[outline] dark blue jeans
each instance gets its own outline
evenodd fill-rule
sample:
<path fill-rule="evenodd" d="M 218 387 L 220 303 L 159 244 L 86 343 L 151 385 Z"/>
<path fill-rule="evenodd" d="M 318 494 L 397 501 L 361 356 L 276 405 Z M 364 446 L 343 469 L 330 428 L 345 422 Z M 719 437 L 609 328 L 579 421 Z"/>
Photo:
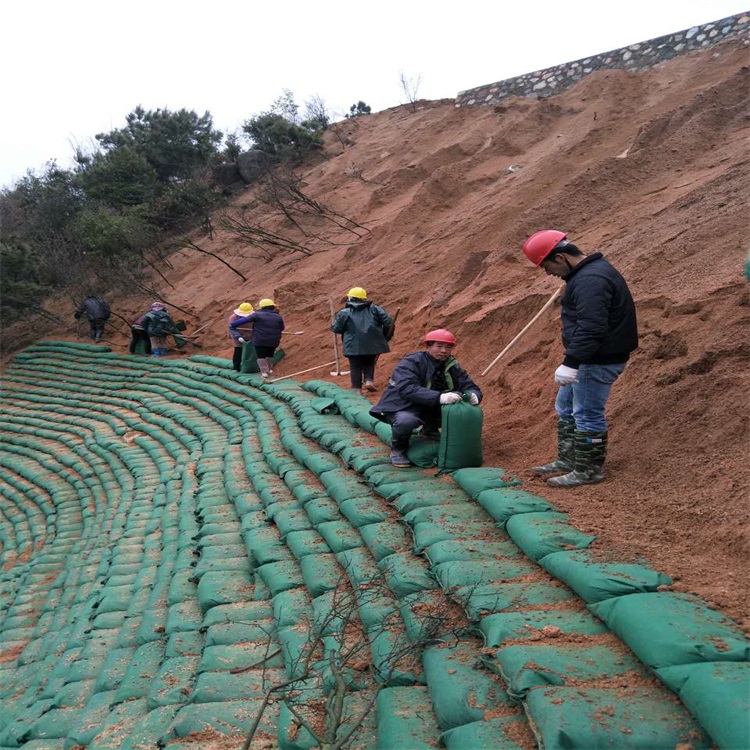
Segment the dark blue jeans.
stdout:
<path fill-rule="evenodd" d="M 582 432 L 604 432 L 608 429 L 605 414 L 605 407 L 612 385 L 623 371 L 627 363 L 618 363 L 609 365 L 581 364 L 578 370 L 578 381 L 570 385 L 561 386 L 556 397 L 555 408 L 559 419 L 574 419 L 576 430 Z"/>

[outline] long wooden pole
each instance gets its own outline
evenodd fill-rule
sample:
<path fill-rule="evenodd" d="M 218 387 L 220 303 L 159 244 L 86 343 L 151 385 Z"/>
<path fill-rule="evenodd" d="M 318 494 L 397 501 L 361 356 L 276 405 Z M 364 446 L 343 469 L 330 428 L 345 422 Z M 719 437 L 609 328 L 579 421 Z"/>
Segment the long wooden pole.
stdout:
<path fill-rule="evenodd" d="M 271 383 L 277 382 L 285 379 L 294 377 L 298 375 L 303 374 L 308 372 L 335 364 L 335 360 L 331 362 L 316 366 L 281 377 L 266 381 L 266 382 Z"/>
<path fill-rule="evenodd" d="M 486 375 L 494 366 L 529 329 L 544 313 L 555 301 L 559 297 L 565 287 L 561 286 L 553 293 L 544 305 L 539 311 L 524 327 L 500 353 L 481 374 Z"/>
<path fill-rule="evenodd" d="M 338 346 L 337 334 L 332 332 L 333 339 L 335 360 L 336 372 L 331 374 L 338 376 L 346 374 L 342 372 L 340 365 L 340 360 Z M 331 320 L 332 325 L 334 321 L 334 310 L 333 303 L 331 299 L 329 299 L 330 314 Z"/>
<path fill-rule="evenodd" d="M 392 322 L 387 332 L 386 331 L 386 335 L 387 341 L 391 339 L 395 333 L 395 329 L 397 320 L 401 311 L 401 307 L 397 307 L 396 311 L 392 319 Z"/>

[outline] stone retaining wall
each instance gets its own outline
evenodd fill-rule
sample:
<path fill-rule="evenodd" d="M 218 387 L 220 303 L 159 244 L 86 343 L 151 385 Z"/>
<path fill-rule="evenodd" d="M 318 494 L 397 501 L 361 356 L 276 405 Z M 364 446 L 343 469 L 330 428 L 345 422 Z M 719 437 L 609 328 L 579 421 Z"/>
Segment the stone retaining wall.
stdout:
<path fill-rule="evenodd" d="M 647 70 L 660 63 L 682 54 L 710 47 L 728 39 L 745 37 L 747 43 L 747 33 L 750 26 L 750 11 L 625 47 L 512 78 L 459 92 L 456 98 L 456 107 L 487 105 L 494 104 L 508 96 L 539 97 L 559 93 L 592 72 L 604 69 L 625 69 L 631 71 Z"/>

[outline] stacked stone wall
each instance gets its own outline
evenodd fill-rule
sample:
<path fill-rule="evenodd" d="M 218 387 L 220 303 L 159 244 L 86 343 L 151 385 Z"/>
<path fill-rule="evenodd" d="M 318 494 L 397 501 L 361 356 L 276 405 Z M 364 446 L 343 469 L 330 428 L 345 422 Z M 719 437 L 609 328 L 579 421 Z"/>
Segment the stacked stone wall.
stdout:
<path fill-rule="evenodd" d="M 509 96 L 539 97 L 557 94 L 593 72 L 606 69 L 624 69 L 630 71 L 646 70 L 682 54 L 708 48 L 730 39 L 743 38 L 747 44 L 750 25 L 750 11 L 671 34 L 512 78 L 459 92 L 456 98 L 456 107 L 492 105 Z"/>

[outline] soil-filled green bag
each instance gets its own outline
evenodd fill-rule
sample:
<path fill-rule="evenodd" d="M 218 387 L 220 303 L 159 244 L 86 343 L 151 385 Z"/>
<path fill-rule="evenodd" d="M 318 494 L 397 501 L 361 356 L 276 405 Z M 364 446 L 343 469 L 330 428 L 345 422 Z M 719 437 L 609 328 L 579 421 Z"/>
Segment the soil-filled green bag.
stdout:
<path fill-rule="evenodd" d="M 738 625 L 723 615 L 708 608 L 702 600 L 695 596 L 668 592 L 630 594 L 589 605 L 590 611 L 605 622 L 635 653 L 647 665 L 655 669 L 691 663 L 750 660 L 750 648 Z"/>
<path fill-rule="evenodd" d="M 709 663 L 682 665 L 657 670 L 657 675 L 678 694 L 683 702 L 720 748 L 750 748 L 750 665 L 746 662 L 715 662 Z"/>
<path fill-rule="evenodd" d="M 254 346 L 251 342 L 245 342 L 243 346 L 242 356 L 240 368 L 241 373 L 250 374 L 256 374 L 260 372 L 257 362 L 257 353 Z M 285 356 L 285 352 L 281 349 L 277 349 L 273 356 L 273 363 L 276 364 Z"/>
<path fill-rule="evenodd" d="M 579 530 L 570 525 L 568 514 L 553 512 L 532 512 L 512 516 L 506 523 L 506 531 L 516 544 L 533 560 L 539 560 L 549 554 L 565 550 L 582 549 L 589 546 L 595 541 L 596 537 Z"/>
<path fill-rule="evenodd" d="M 187 705 L 180 709 L 164 740 L 187 737 L 192 734 L 207 731 L 233 736 L 244 735 L 248 732 L 260 710 L 263 702 L 260 698 L 248 700 L 238 700 Z M 265 711 L 259 730 L 267 735 L 274 736 L 276 729 L 273 712 Z"/>
<path fill-rule="evenodd" d="M 407 455 L 412 464 L 421 468 L 430 468 L 436 466 L 439 449 L 439 443 L 433 440 L 429 440 L 415 435 L 410 441 L 409 446 L 407 451 Z"/>
<path fill-rule="evenodd" d="M 488 671 L 482 668 L 481 662 L 476 657 L 476 651 L 472 642 L 460 642 L 456 647 L 450 648 L 431 646 L 424 650 L 422 659 L 435 713 L 440 727 L 445 730 L 482 719 L 485 713 L 511 704 L 509 698 L 500 682 Z"/>
<path fill-rule="evenodd" d="M 584 646 L 579 644 L 567 645 L 534 645 L 508 645 L 498 651 L 496 655 L 500 673 L 508 687 L 508 696 L 520 702 L 529 690 L 536 687 L 563 686 L 570 682 L 610 678 L 632 672 L 645 677 L 645 671 L 639 661 L 623 649 L 617 649 L 606 645 Z"/>
<path fill-rule="evenodd" d="M 664 690 L 652 689 L 640 685 L 634 688 L 591 688 L 581 687 L 537 688 L 528 693 L 526 707 L 540 748 L 560 750 L 567 748 L 598 750 L 605 748 L 616 748 L 620 750 L 673 750 L 678 746 L 688 746 L 698 750 L 709 747 L 710 743 L 685 708 Z"/>
<path fill-rule="evenodd" d="M 381 750 L 400 750 L 405 747 L 414 750 L 431 750 L 439 746 L 439 733 L 432 710 L 431 702 L 427 688 L 422 686 L 385 688 L 378 693 L 376 709 L 378 733 L 377 744 Z"/>
<path fill-rule="evenodd" d="M 486 649 L 500 647 L 506 640 L 530 638 L 534 636 L 541 638 L 543 628 L 552 627 L 565 634 L 590 635 L 605 633 L 607 629 L 603 624 L 587 612 L 580 612 L 564 610 L 543 610 L 539 611 L 515 612 L 504 612 L 486 616 L 480 621 L 479 628 L 484 638 Z"/>
<path fill-rule="evenodd" d="M 470 748 L 491 748 L 495 750 L 521 750 L 521 746 L 510 738 L 508 729 L 513 730 L 515 725 L 522 725 L 524 720 L 516 716 L 509 716 L 500 718 L 488 719 L 474 722 L 446 731 L 442 737 L 443 743 L 448 750 L 466 750 Z"/>
<path fill-rule="evenodd" d="M 539 564 L 559 580 L 563 581 L 588 603 L 599 602 L 613 597 L 645 592 L 655 591 L 661 586 L 672 584 L 671 578 L 642 564 L 610 562 L 589 550 L 567 550 L 548 554 L 540 560 Z"/>
<path fill-rule="evenodd" d="M 440 470 L 447 472 L 466 467 L 479 467 L 482 463 L 482 437 L 483 411 L 478 407 L 470 404 L 467 397 L 462 401 L 442 408 L 442 428 L 437 460 L 437 465 Z"/>
<path fill-rule="evenodd" d="M 544 582 L 482 584 L 463 587 L 455 590 L 454 595 L 461 605 L 471 621 L 478 621 L 487 614 L 500 611 L 536 608 L 540 605 L 547 605 L 575 599 L 575 594 L 565 587 L 557 586 Z"/>

